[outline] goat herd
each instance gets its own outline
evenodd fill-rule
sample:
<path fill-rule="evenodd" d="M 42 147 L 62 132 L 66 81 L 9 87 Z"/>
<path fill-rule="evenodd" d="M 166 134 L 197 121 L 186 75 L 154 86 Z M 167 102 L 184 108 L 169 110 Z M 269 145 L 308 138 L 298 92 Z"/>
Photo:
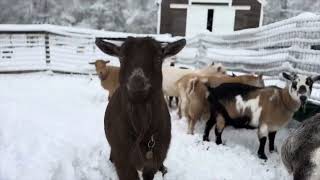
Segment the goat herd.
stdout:
<path fill-rule="evenodd" d="M 182 69 L 170 66 L 162 67 L 163 59 L 175 55 L 183 49 L 186 43 L 184 39 L 169 43 L 161 43 L 149 37 L 141 38 L 128 37 L 121 46 L 96 38 L 96 45 L 106 54 L 118 57 L 120 62 L 120 67 L 109 66 L 107 61 L 97 60 L 94 64 L 103 87 L 109 91 L 109 102 L 105 114 L 105 133 L 111 148 L 110 159 L 114 164 L 120 180 L 135 180 L 139 178 L 137 170 L 142 171 L 142 177 L 146 180 L 151 180 L 159 169 L 164 175 L 167 169 L 163 164 L 170 145 L 171 135 L 171 119 L 165 97 L 169 97 L 168 104 L 171 109 L 173 97 L 176 97 L 179 117 L 185 117 L 188 121 L 188 134 L 193 134 L 196 122 L 201 118 L 207 120 L 203 140 L 209 142 L 209 132 L 215 124 L 216 144 L 222 144 L 222 133 L 225 127 L 229 125 L 239 128 L 251 128 L 258 129 L 258 136 L 260 144 L 258 151 L 258 157 L 267 160 L 265 153 L 265 146 L 268 138 L 270 152 L 275 151 L 274 141 L 277 131 L 288 124 L 294 114 L 300 107 L 304 106 L 310 96 L 314 82 L 320 80 L 320 76 L 309 77 L 302 75 L 285 73 L 281 74 L 289 82 L 285 88 L 280 88 L 273 86 L 266 87 L 261 76 L 250 75 L 228 76 L 225 69 L 221 64 L 213 64 L 198 70 Z M 281 154 L 283 162 L 295 180 L 320 180 L 320 116 L 316 116 L 306 121 L 287 139 L 282 147 Z"/>

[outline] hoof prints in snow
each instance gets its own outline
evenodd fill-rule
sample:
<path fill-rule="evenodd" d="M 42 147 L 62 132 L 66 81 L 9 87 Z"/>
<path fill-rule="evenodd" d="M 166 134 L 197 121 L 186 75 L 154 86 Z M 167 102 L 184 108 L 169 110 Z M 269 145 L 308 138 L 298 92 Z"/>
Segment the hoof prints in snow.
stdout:
<path fill-rule="evenodd" d="M 32 180 L 36 179 L 49 180 L 116 180 L 117 176 L 113 165 L 108 161 L 110 149 L 105 138 L 103 118 L 106 105 L 107 93 L 100 87 L 99 80 L 94 78 L 91 82 L 89 77 L 85 76 L 57 75 L 50 76 L 43 73 L 36 73 L 32 74 L 8 75 L 0 75 L 1 100 L 0 109 L 1 116 L 0 121 L 0 179 L 11 180 Z M 253 180 L 290 180 L 289 176 L 282 164 L 278 153 L 268 155 L 269 159 L 266 163 L 257 158 L 256 154 L 258 143 L 255 130 L 235 130 L 231 128 L 226 129 L 223 138 L 225 145 L 217 146 L 214 142 L 215 138 L 212 132 L 210 138 L 211 142 L 202 142 L 202 135 L 204 127 L 204 121 L 197 124 L 194 135 L 186 135 L 187 125 L 185 119 L 178 120 L 176 111 L 172 111 L 172 137 L 171 146 L 165 164 L 168 168 L 167 180 L 192 180 L 196 179 L 209 180 L 236 180 L 240 179 Z M 283 139 L 288 135 L 288 130 L 281 130 L 277 136 L 276 144 L 279 149 Z M 155 179 L 162 179 L 161 175 L 158 173 Z"/>

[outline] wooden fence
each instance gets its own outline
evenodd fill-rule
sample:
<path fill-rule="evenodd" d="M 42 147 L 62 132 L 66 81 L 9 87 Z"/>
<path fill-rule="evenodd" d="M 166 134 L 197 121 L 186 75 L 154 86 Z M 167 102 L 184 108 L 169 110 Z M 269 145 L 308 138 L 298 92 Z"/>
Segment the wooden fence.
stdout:
<path fill-rule="evenodd" d="M 170 35 L 138 35 L 126 33 L 110 32 L 75 28 L 50 25 L 0 25 L 0 72 L 13 72 L 34 71 L 49 70 L 61 72 L 78 73 L 90 73 L 94 71 L 94 68 L 87 63 L 99 59 L 110 59 L 114 64 L 118 64 L 115 58 L 102 53 L 96 46 L 94 42 L 96 37 L 115 38 L 124 38 L 128 36 L 154 36 L 157 40 L 168 41 L 172 39 Z"/>

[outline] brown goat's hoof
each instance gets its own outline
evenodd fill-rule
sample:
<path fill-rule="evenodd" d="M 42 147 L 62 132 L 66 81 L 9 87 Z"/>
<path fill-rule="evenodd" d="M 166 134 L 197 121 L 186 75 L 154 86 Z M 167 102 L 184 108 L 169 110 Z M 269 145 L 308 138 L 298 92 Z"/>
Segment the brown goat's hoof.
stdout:
<path fill-rule="evenodd" d="M 216 144 L 219 145 L 223 144 L 222 143 L 222 140 L 216 140 Z"/>
<path fill-rule="evenodd" d="M 271 154 L 272 153 L 278 153 L 278 151 L 276 147 L 275 149 L 271 149 L 269 150 Z"/>
<path fill-rule="evenodd" d="M 268 158 L 267 157 L 265 154 L 260 154 L 259 152 L 258 157 L 261 159 L 267 161 Z"/>
<path fill-rule="evenodd" d="M 203 141 L 205 141 L 209 142 L 210 141 L 208 136 L 203 136 Z"/>
<path fill-rule="evenodd" d="M 159 170 L 162 174 L 162 176 L 165 176 L 166 175 L 168 171 L 167 167 L 163 166 L 165 165 L 160 165 L 162 166 L 159 168 Z"/>

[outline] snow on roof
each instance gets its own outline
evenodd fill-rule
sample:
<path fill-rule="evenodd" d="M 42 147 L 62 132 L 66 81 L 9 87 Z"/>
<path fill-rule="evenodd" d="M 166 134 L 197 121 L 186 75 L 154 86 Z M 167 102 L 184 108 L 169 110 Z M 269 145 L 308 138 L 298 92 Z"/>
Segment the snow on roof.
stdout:
<path fill-rule="evenodd" d="M 258 0 L 259 3 L 263 6 L 265 6 L 267 4 L 267 0 Z"/>

